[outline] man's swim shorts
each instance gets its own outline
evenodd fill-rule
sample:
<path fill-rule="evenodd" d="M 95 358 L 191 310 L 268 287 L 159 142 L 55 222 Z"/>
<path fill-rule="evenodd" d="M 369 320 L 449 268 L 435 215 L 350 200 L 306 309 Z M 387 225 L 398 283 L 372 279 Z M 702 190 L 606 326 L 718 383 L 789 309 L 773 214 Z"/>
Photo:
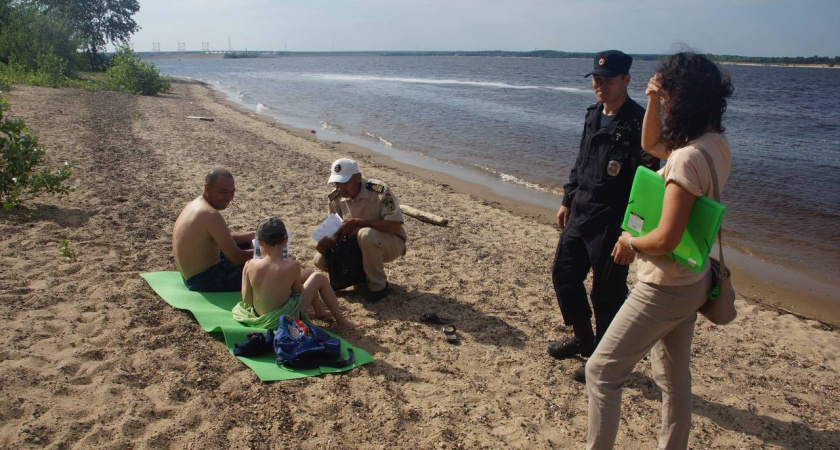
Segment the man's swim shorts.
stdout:
<path fill-rule="evenodd" d="M 240 291 L 241 287 L 243 266 L 235 266 L 224 254 L 220 252 L 220 262 L 204 271 L 185 280 L 184 283 L 190 291 L 205 292 L 217 292 Z"/>

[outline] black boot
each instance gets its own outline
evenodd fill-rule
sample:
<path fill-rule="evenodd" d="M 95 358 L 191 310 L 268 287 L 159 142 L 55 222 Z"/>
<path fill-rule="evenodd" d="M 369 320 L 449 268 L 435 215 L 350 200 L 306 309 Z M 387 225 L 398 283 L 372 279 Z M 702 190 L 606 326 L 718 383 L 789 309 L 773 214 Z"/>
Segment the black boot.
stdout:
<path fill-rule="evenodd" d="M 548 352 L 550 356 L 559 359 L 567 359 L 582 356 L 588 357 L 592 354 L 595 348 L 595 337 L 588 319 L 585 323 L 573 324 L 575 338 L 550 343 L 548 347 Z"/>

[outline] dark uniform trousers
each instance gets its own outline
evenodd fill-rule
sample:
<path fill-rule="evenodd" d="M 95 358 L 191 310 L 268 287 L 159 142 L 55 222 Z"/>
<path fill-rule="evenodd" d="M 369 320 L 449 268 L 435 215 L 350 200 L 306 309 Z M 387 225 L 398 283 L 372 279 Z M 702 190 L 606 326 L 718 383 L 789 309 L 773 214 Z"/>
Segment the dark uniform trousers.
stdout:
<path fill-rule="evenodd" d="M 628 295 L 626 282 L 629 266 L 614 264 L 611 253 L 618 236 L 618 230 L 610 227 L 592 236 L 583 237 L 576 228 L 567 228 L 562 235 L 556 249 L 552 273 L 554 287 L 565 323 L 569 325 L 589 321 L 593 312 L 589 305 L 584 283 L 591 266 L 593 274 L 591 297 L 592 306 L 595 310 L 596 341 L 600 341 L 607 328 Z"/>
<path fill-rule="evenodd" d="M 602 127 L 601 120 L 603 105 L 599 103 L 588 107 L 577 160 L 565 188 L 563 203 L 570 209 L 570 216 L 558 244 L 553 265 L 552 278 L 562 315 L 567 325 L 588 325 L 593 313 L 588 301 L 584 282 L 590 269 L 593 273 L 591 301 L 596 323 L 595 337 L 598 342 L 629 293 L 626 283 L 629 267 L 613 263 L 611 253 L 620 234 L 620 224 L 625 210 L 636 169 L 640 165 L 658 169 L 658 160 L 641 150 L 640 140 L 644 109 L 629 97 L 610 123 Z"/>

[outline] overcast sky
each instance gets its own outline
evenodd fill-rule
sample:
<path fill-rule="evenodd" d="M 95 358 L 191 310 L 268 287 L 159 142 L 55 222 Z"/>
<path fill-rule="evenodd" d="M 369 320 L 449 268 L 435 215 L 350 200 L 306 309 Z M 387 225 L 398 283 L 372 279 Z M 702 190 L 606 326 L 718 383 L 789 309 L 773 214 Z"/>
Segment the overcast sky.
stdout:
<path fill-rule="evenodd" d="M 683 43 L 700 52 L 749 56 L 840 56 L 840 0 L 471 0 L 140 0 L 140 10 L 134 18 L 142 28 L 132 39 L 135 51 L 151 51 L 156 41 L 162 51 L 176 51 L 181 41 L 189 51 L 202 50 L 202 42 L 208 42 L 211 50 L 236 50 L 340 51 L 382 50 L 495 50 L 528 51 L 538 49 L 589 52 L 615 48 L 631 53 L 670 53 Z"/>

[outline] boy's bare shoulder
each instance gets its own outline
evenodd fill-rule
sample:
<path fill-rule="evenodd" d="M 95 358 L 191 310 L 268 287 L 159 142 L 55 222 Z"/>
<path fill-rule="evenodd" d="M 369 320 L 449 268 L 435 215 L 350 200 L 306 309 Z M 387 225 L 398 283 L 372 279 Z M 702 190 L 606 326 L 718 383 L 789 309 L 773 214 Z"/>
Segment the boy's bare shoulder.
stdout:
<path fill-rule="evenodd" d="M 292 270 L 300 271 L 301 269 L 301 265 L 299 261 L 297 260 L 291 259 L 282 260 L 288 264 L 289 269 Z"/>
<path fill-rule="evenodd" d="M 299 261 L 295 260 L 287 259 L 282 259 L 278 260 L 274 260 L 270 263 L 282 271 L 299 270 L 301 266 Z M 260 261 L 265 261 L 264 259 Z"/>

